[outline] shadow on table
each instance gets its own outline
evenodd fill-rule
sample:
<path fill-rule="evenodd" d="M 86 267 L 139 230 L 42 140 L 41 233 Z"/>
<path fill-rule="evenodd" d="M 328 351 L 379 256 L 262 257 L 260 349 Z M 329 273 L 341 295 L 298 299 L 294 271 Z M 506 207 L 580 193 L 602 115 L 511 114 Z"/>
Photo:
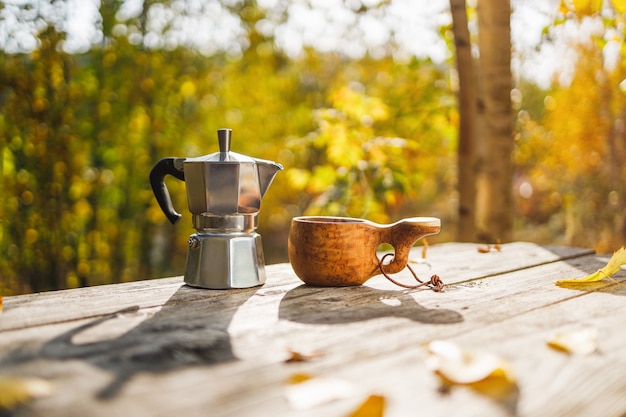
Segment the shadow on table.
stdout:
<path fill-rule="evenodd" d="M 237 310 L 257 289 L 219 291 L 197 290 L 183 284 L 157 313 L 141 322 L 130 330 L 115 338 L 79 344 L 75 341 L 81 334 L 113 320 L 123 320 L 125 316 L 131 319 L 133 314 L 142 314 L 138 307 L 132 307 L 107 315 L 75 328 L 49 341 L 32 357 L 61 361 L 66 360 L 70 361 L 82 360 L 109 372 L 114 376 L 112 382 L 97 393 L 98 397 L 104 399 L 116 396 L 127 382 L 136 374 L 148 372 L 159 373 L 194 365 L 206 365 L 235 360 L 227 330 L 233 316 Z M 15 352 L 19 362 L 29 361 L 23 353 Z"/>
<path fill-rule="evenodd" d="M 386 317 L 396 317 L 409 319 L 418 322 L 432 324 L 452 324 L 462 322 L 464 317 L 454 310 L 438 308 L 430 309 L 422 306 L 406 291 L 398 291 L 380 290 L 365 286 L 349 287 L 313 287 L 306 285 L 301 285 L 287 292 L 281 301 L 279 311 L 279 318 L 297 322 L 312 324 L 340 324 Z"/>

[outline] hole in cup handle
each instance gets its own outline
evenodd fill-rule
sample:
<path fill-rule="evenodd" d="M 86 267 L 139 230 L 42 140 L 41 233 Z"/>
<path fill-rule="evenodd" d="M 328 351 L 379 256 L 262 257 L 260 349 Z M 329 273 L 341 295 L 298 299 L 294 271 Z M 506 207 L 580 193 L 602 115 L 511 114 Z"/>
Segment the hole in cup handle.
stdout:
<path fill-rule="evenodd" d="M 385 242 L 382 242 L 377 246 L 376 251 L 376 257 L 378 258 L 379 262 L 381 258 L 387 254 L 391 254 L 395 255 L 395 250 L 394 246 L 389 243 Z"/>
<path fill-rule="evenodd" d="M 376 248 L 377 258 L 380 265 L 383 258 L 388 259 L 385 263 L 382 263 L 383 267 L 390 264 L 393 260 L 395 256 L 395 250 L 393 246 L 387 243 L 382 243 Z M 426 260 L 422 258 L 416 259 L 409 257 L 407 267 L 411 264 L 421 266 L 426 266 L 428 270 L 432 270 L 432 264 Z M 386 256 L 391 255 L 393 256 Z"/>

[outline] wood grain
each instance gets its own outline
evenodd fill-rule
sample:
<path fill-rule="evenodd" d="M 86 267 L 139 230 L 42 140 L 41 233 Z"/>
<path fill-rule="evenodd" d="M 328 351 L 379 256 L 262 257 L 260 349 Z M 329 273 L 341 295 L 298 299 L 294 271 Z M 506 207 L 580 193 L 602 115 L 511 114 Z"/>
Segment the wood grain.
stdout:
<path fill-rule="evenodd" d="M 324 288 L 308 287 L 298 280 L 288 264 L 269 265 L 267 285 L 249 290 L 220 291 L 192 289 L 183 285 L 181 277 L 5 298 L 5 311 L 0 314 L 0 374 L 40 376 L 55 384 L 55 393 L 19 408 L 15 416 L 97 416 L 126 415 L 149 416 L 184 414 L 188 416 L 345 416 L 372 392 L 387 397 L 387 416 L 511 416 L 622 416 L 626 410 L 626 347 L 622 330 L 626 324 L 624 272 L 617 273 L 616 282 L 608 281 L 578 289 L 564 289 L 553 284 L 559 279 L 586 275 L 601 267 L 609 259 L 581 249 L 542 247 L 526 243 L 504 244 L 501 252 L 481 254 L 473 244 L 446 244 L 429 247 L 427 261 L 448 285 L 444 293 L 421 290 L 401 290 L 380 275 L 357 287 Z M 517 377 L 517 390 L 504 399 L 496 400 L 465 387 L 455 386 L 445 395 L 439 390 L 441 382 L 426 366 L 423 343 L 436 339 L 450 340 L 470 348 L 495 352 L 510 361 Z M 346 398 L 299 411 L 285 397 L 286 381 L 295 373 L 338 379 L 351 385 L 355 393 Z M 599 353 L 576 358 L 550 349 L 545 342 L 554 331 L 590 327 L 599 330 Z M 291 351 L 321 353 L 309 362 L 285 363 Z"/>

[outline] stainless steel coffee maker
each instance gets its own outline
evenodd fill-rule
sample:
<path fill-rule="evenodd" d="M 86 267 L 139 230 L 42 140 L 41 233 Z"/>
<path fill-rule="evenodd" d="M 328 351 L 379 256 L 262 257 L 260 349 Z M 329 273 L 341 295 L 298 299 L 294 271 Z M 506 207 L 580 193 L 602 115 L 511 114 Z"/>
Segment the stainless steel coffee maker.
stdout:
<path fill-rule="evenodd" d="M 265 268 L 261 236 L 255 232 L 261 201 L 277 172 L 283 169 L 282 165 L 269 161 L 253 158 L 230 151 L 232 129 L 218 129 L 219 152 L 195 158 L 164 158 L 157 162 L 150 173 L 150 182 L 159 205 L 172 224 L 177 223 L 181 216 L 173 207 L 169 192 L 164 182 L 164 176 L 169 175 L 186 182 L 186 192 L 194 228 L 198 231 L 190 236 L 184 280 L 190 286 L 213 289 L 246 288 L 261 285 L 265 282 Z"/>

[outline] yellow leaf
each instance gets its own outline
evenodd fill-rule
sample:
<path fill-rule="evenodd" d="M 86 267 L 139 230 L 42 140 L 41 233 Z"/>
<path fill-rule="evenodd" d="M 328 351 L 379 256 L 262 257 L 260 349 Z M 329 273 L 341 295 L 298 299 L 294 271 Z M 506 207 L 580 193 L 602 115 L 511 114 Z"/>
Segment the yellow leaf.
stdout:
<path fill-rule="evenodd" d="M 306 362 L 314 359 L 318 357 L 322 356 L 321 352 L 316 352 L 304 353 L 292 350 L 289 350 L 289 358 L 287 358 L 285 362 L 289 363 L 300 362 Z"/>
<path fill-rule="evenodd" d="M 0 377 L 0 410 L 10 410 L 21 404 L 25 403 L 30 400 L 35 398 L 47 396 L 52 393 L 52 385 L 48 382 L 42 379 L 38 378 L 10 377 Z"/>
<path fill-rule="evenodd" d="M 188 80 L 184 82 L 183 83 L 180 88 L 180 94 L 185 98 L 192 96 L 196 93 L 196 87 L 195 83 L 189 80 Z"/>
<path fill-rule="evenodd" d="M 384 415 L 385 403 L 386 401 L 384 396 L 376 395 L 370 395 L 358 408 L 348 415 L 348 417 L 383 417 Z"/>
<path fill-rule="evenodd" d="M 589 328 L 575 331 L 561 332 L 555 333 L 547 342 L 549 347 L 569 353 L 579 355 L 587 355 L 596 351 L 598 343 L 597 338 L 597 330 Z"/>
<path fill-rule="evenodd" d="M 519 391 L 514 375 L 508 362 L 496 355 L 485 351 L 471 351 L 462 349 L 454 343 L 443 341 L 433 341 L 427 345 L 430 355 L 427 363 L 442 380 L 442 387 L 447 389 L 454 385 L 461 385 L 466 386 L 484 395 L 504 403 L 515 402 Z"/>
<path fill-rule="evenodd" d="M 306 170 L 295 168 L 290 168 L 286 171 L 286 175 L 289 183 L 295 190 L 299 191 L 303 191 L 307 186 L 311 178 L 311 172 Z"/>
<path fill-rule="evenodd" d="M 288 381 L 288 384 L 298 384 L 304 382 L 313 378 L 311 375 L 303 373 L 297 373 L 291 375 Z"/>
<path fill-rule="evenodd" d="M 575 11 L 577 15 L 582 16 L 593 15 L 597 14 L 601 11 L 602 5 L 602 0 L 572 0 L 572 4 Z"/>
<path fill-rule="evenodd" d="M 433 370 L 447 381 L 456 384 L 470 384 L 480 382 L 490 378 L 496 379 L 505 384 L 509 384 L 514 382 L 514 378 L 510 367 L 506 361 L 494 354 L 483 351 L 471 351 L 462 349 L 457 345 L 450 342 L 437 340 L 429 343 L 427 348 L 430 354 L 429 363 Z"/>
<path fill-rule="evenodd" d="M 614 6 L 615 11 L 621 14 L 625 14 L 626 12 L 626 1 L 624 0 L 612 0 L 613 8 Z"/>
<path fill-rule="evenodd" d="M 619 271 L 622 265 L 626 264 L 626 248 L 624 247 L 615 252 L 610 259 L 606 266 L 591 274 L 582 278 L 574 279 L 568 279 L 560 280 L 556 282 L 557 285 L 564 284 L 572 284 L 596 282 L 606 278 L 608 278 Z"/>

